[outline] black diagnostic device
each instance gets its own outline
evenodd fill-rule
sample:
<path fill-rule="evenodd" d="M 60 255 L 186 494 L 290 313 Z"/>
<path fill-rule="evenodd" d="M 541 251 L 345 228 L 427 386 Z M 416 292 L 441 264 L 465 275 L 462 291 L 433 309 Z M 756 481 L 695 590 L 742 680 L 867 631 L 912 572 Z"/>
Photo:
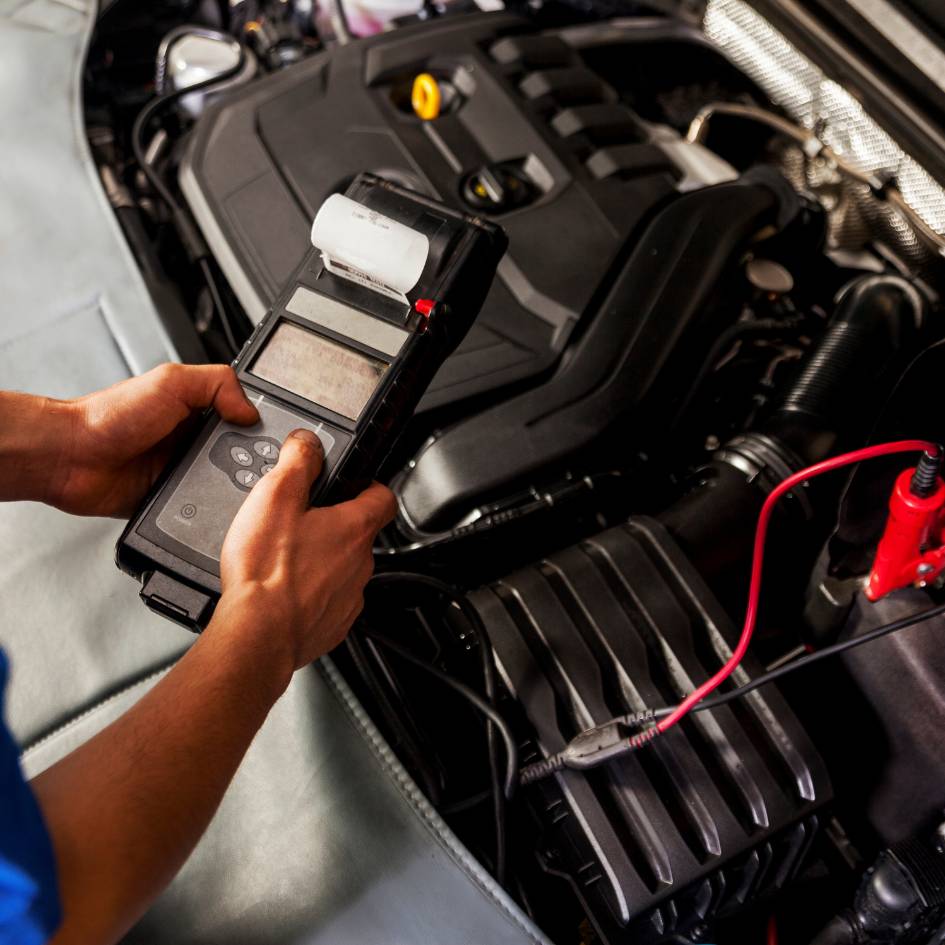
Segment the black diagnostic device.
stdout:
<path fill-rule="evenodd" d="M 344 196 L 334 195 L 321 207 L 313 228 L 313 247 L 265 319 L 259 323 L 233 364 L 245 392 L 258 409 L 261 422 L 250 428 L 229 424 L 210 411 L 183 455 L 166 469 L 121 536 L 117 548 L 118 567 L 142 581 L 141 599 L 153 610 L 195 631 L 206 626 L 220 593 L 220 554 L 227 529 L 249 492 L 276 464 L 283 439 L 295 428 L 308 428 L 320 437 L 325 451 L 324 469 L 312 489 L 312 504 L 336 503 L 356 494 L 373 479 L 439 367 L 465 336 L 479 312 L 507 243 L 502 228 L 367 174 L 357 177 Z"/>

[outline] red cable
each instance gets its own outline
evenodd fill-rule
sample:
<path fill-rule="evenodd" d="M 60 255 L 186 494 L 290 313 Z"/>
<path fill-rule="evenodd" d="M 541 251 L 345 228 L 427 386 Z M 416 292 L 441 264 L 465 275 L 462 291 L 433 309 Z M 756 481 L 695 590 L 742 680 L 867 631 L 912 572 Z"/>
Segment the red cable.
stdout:
<path fill-rule="evenodd" d="M 938 451 L 938 445 L 922 440 L 904 440 L 876 445 L 833 457 L 801 470 L 779 483 L 767 497 L 762 507 L 757 524 L 754 543 L 751 578 L 744 624 L 739 641 L 731 656 L 719 671 L 684 699 L 671 714 L 660 721 L 653 729 L 640 733 L 631 740 L 635 747 L 666 731 L 681 720 L 701 700 L 714 691 L 731 675 L 743 658 L 751 640 L 756 625 L 761 585 L 765 540 L 769 521 L 775 505 L 779 499 L 805 481 L 834 470 L 866 460 L 892 454 L 907 452 Z"/>
<path fill-rule="evenodd" d="M 778 945 L 778 936 L 777 925 L 775 917 L 772 915 L 769 920 L 767 927 L 767 935 L 766 937 L 767 945 Z"/>

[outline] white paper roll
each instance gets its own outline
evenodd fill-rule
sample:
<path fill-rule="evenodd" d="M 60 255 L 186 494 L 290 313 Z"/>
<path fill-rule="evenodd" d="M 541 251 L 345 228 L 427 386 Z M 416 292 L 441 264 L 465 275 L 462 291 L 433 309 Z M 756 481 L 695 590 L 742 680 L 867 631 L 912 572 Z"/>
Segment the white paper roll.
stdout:
<path fill-rule="evenodd" d="M 429 242 L 426 236 L 340 194 L 328 198 L 319 209 L 312 227 L 311 242 L 323 255 L 330 270 L 359 282 L 358 275 L 366 276 L 368 282 L 378 283 L 403 295 L 415 286 L 425 266 L 429 251 Z"/>

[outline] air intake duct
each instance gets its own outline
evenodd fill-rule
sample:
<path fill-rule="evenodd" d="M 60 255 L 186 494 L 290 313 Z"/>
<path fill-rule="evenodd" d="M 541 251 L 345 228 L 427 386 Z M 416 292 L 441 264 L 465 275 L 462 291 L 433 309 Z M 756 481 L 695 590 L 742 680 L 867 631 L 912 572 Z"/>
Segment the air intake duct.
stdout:
<path fill-rule="evenodd" d="M 926 318 L 926 300 L 912 283 L 897 275 L 875 275 L 857 279 L 844 290 L 834 317 L 802 367 L 799 375 L 759 431 L 740 436 L 724 445 L 696 475 L 694 488 L 659 517 L 709 582 L 745 560 L 752 544 L 755 519 L 765 498 L 777 483 L 797 470 L 826 458 L 841 446 L 854 446 L 866 432 L 867 420 L 874 413 L 867 408 L 883 390 L 876 380 L 916 337 Z M 804 497 L 792 504 L 793 513 L 803 520 L 811 512 Z"/>
<path fill-rule="evenodd" d="M 875 275 L 861 278 L 850 284 L 842 294 L 836 312 L 827 329 L 808 357 L 800 374 L 765 426 L 765 432 L 795 451 L 806 464 L 817 462 L 834 452 L 838 441 L 855 433 L 863 433 L 872 411 L 863 408 L 874 401 L 879 392 L 876 382 L 899 353 L 914 339 L 925 321 L 926 301 L 915 285 L 897 275 Z"/>

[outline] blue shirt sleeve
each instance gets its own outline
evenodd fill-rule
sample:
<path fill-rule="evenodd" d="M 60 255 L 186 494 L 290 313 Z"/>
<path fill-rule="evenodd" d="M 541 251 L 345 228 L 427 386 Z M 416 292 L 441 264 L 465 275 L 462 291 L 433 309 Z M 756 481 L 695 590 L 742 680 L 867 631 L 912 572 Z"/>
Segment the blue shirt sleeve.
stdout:
<path fill-rule="evenodd" d="M 23 775 L 19 764 L 17 747 L 3 721 L 3 698 L 8 675 L 8 661 L 0 649 L 0 945 L 41 945 L 50 939 L 60 924 L 61 914 L 54 856 L 51 842 L 38 805 Z"/>

